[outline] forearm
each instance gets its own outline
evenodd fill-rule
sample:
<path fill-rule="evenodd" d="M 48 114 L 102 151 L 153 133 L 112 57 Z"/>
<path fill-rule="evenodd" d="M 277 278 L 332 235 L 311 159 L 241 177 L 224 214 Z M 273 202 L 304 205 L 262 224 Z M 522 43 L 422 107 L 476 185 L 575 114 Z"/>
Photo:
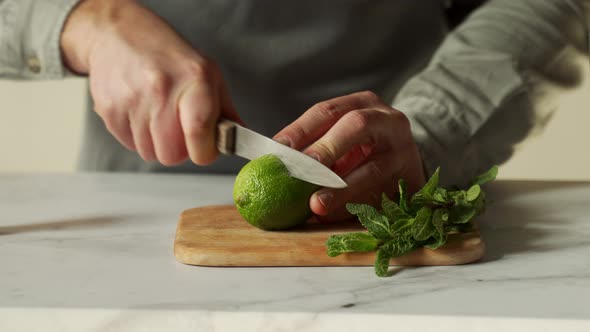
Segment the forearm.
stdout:
<path fill-rule="evenodd" d="M 427 171 L 432 172 L 438 165 L 442 167 L 443 182 L 447 184 L 460 184 L 494 164 L 502 163 L 509 158 L 515 145 L 526 137 L 536 120 L 535 107 L 532 92 L 547 74 L 553 60 L 568 46 L 583 47 L 581 0 L 525 1 L 498 0 L 490 2 L 475 13 L 445 40 L 426 70 L 408 82 L 396 98 L 395 105 L 410 118 L 415 138 L 421 148 Z"/>
<path fill-rule="evenodd" d="M 79 0 L 0 0 L 0 77 L 18 79 L 51 79 L 64 77 L 67 73 L 62 61 L 60 49 L 60 38 L 64 22 L 69 13 Z"/>

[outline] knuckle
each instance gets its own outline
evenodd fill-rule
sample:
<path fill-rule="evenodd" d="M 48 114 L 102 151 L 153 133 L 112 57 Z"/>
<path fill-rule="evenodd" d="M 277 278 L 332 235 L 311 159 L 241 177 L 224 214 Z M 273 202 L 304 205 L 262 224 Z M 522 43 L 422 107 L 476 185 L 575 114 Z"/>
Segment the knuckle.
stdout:
<path fill-rule="evenodd" d="M 116 108 L 114 104 L 113 103 L 109 103 L 95 102 L 94 110 L 95 108 L 95 110 L 105 121 L 114 118 L 117 112 L 116 113 Z"/>
<path fill-rule="evenodd" d="M 296 142 L 300 142 L 307 134 L 306 130 L 299 124 L 295 123 L 293 123 L 288 129 L 285 134 L 287 134 L 285 135 L 291 139 L 289 140 L 293 143 Z M 296 147 L 291 147 L 294 148 L 298 148 Z"/>
<path fill-rule="evenodd" d="M 202 60 L 189 63 L 188 66 L 187 73 L 194 79 L 200 82 L 209 82 L 213 81 L 216 75 L 216 71 L 217 65 L 213 61 L 206 59 L 202 59 Z"/>
<path fill-rule="evenodd" d="M 160 107 L 164 105 L 171 85 L 169 77 L 161 71 L 152 69 L 146 71 L 145 76 L 146 79 L 144 88 L 143 93 L 144 96 Z"/>
<path fill-rule="evenodd" d="M 108 130 L 112 132 L 116 131 L 119 116 L 119 113 L 114 105 L 115 104 L 95 104 L 94 108 L 96 113 L 100 116 Z"/>
<path fill-rule="evenodd" d="M 395 110 L 394 109 L 392 113 L 391 111 L 391 117 L 394 123 L 394 125 L 397 129 L 398 130 L 405 133 L 410 132 L 411 132 L 411 124 L 409 118 L 402 112 Z"/>
<path fill-rule="evenodd" d="M 346 120 L 348 124 L 354 132 L 361 132 L 366 130 L 369 128 L 371 121 L 371 114 L 368 112 L 359 110 L 355 110 L 350 112 L 346 114 Z"/>
<path fill-rule="evenodd" d="M 194 114 L 189 120 L 182 124 L 182 128 L 186 136 L 193 138 L 202 138 L 206 137 L 215 133 L 215 121 L 214 114 L 205 112 L 198 114 Z"/>
<path fill-rule="evenodd" d="M 208 132 L 210 128 L 209 127 L 208 122 L 202 119 L 196 119 L 185 125 L 184 129 L 185 135 L 192 139 L 199 138 L 205 136 Z"/>
<path fill-rule="evenodd" d="M 381 102 L 380 98 L 375 92 L 368 90 L 360 93 L 361 97 L 367 101 L 372 104 L 380 103 Z"/>
<path fill-rule="evenodd" d="M 168 82 L 169 80 L 166 74 L 157 69 L 151 68 L 145 71 L 145 80 L 149 93 L 156 93 L 161 94 L 165 92 L 168 86 Z"/>
<path fill-rule="evenodd" d="M 312 110 L 316 113 L 320 115 L 320 117 L 326 120 L 337 120 L 338 118 L 338 109 L 339 109 L 337 105 L 331 102 L 327 101 L 322 101 L 322 102 L 315 104 L 312 108 Z"/>
<path fill-rule="evenodd" d="M 328 140 L 321 140 L 316 143 L 313 149 L 315 153 L 319 156 L 321 162 L 325 164 L 332 164 L 337 158 L 337 147 L 332 141 Z"/>
<path fill-rule="evenodd" d="M 141 95 L 141 92 L 139 88 L 133 89 L 129 88 L 121 93 L 120 97 L 112 102 L 113 106 L 116 104 L 121 111 L 125 111 L 131 113 L 136 113 L 141 104 L 143 99 Z"/>
<path fill-rule="evenodd" d="M 103 121 L 106 127 L 111 133 L 115 134 L 118 130 L 117 122 L 114 116 L 103 116 Z"/>

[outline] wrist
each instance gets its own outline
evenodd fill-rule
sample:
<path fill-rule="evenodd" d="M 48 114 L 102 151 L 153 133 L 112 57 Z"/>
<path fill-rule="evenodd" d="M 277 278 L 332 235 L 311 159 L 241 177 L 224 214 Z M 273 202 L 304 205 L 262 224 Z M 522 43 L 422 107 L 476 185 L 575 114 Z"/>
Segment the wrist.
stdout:
<path fill-rule="evenodd" d="M 81 0 L 79 4 L 72 10 L 65 21 L 60 40 L 60 47 L 64 64 L 69 69 L 74 72 L 82 74 L 88 74 L 90 59 L 93 50 L 98 43 L 101 34 L 108 30 L 106 28 L 110 24 L 116 21 L 117 14 L 122 7 L 135 1 L 131 0 Z"/>

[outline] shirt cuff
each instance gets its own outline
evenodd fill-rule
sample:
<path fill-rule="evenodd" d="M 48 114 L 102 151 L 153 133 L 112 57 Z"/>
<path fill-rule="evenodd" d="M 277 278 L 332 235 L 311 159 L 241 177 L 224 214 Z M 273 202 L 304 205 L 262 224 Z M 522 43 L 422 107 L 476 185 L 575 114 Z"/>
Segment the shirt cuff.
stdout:
<path fill-rule="evenodd" d="M 0 33 L 0 45 L 3 50 L 0 55 L 0 76 L 5 76 L 13 78 L 32 79 L 54 79 L 66 77 L 73 74 L 63 65 L 60 46 L 60 38 L 65 21 L 71 11 L 80 0 L 46 0 L 38 1 L 16 0 L 7 2 L 0 10 L 0 24 L 4 31 Z"/>
<path fill-rule="evenodd" d="M 395 103 L 394 107 L 406 115 L 410 122 L 413 137 L 421 155 L 424 169 L 428 179 L 440 166 L 440 183 L 444 186 L 464 186 L 469 178 L 466 174 L 461 160 L 461 153 L 469 139 L 460 126 L 453 118 L 446 107 L 432 99 L 421 96 L 410 96 Z"/>

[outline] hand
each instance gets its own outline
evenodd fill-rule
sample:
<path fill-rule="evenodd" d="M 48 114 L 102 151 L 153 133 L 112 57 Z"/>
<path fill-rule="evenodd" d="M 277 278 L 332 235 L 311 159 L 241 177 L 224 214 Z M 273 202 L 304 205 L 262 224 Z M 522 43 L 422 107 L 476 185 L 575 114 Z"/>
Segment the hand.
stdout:
<path fill-rule="evenodd" d="M 137 151 L 145 161 L 157 160 L 165 165 L 177 164 L 189 158 L 200 165 L 211 163 L 218 155 L 215 141 L 216 124 L 220 115 L 241 123 L 230 97 L 217 65 L 194 49 L 160 18 L 146 8 L 131 0 L 85 0 L 78 5 L 69 16 L 62 33 L 61 44 L 64 61 L 73 71 L 89 75 L 90 87 L 96 111 L 101 117 L 109 130 L 126 148 Z"/>
<path fill-rule="evenodd" d="M 315 214 L 330 220 L 350 217 L 344 206 L 347 202 L 377 205 L 381 200 L 381 195 L 384 191 L 391 197 L 397 190 L 397 180 L 402 178 L 407 182 L 409 190 L 416 191 L 425 183 L 425 178 L 421 158 L 411 133 L 409 121 L 404 114 L 383 103 L 373 92 L 361 92 L 325 101 L 315 105 L 294 122 L 275 135 L 276 140 L 299 150 L 317 159 L 325 165 L 331 168 L 347 182 L 348 187 L 343 189 L 322 188 L 310 198 L 310 207 Z"/>

